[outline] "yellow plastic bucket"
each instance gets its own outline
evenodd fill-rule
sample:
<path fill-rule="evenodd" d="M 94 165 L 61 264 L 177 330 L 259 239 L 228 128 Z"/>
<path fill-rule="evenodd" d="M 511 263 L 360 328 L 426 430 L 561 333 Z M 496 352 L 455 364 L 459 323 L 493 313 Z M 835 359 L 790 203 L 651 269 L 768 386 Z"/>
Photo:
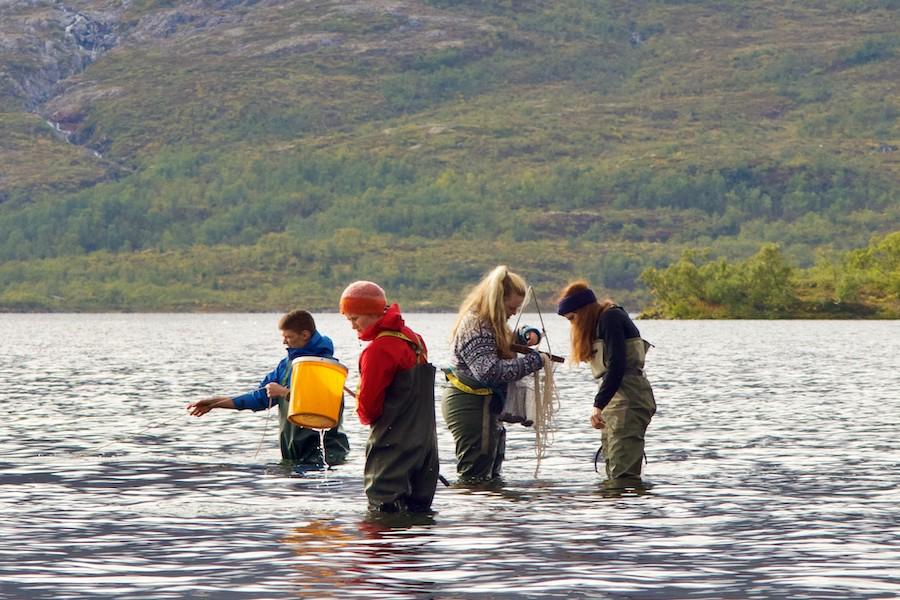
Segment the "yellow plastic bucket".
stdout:
<path fill-rule="evenodd" d="M 292 362 L 292 370 L 288 418 L 293 424 L 303 427 L 315 429 L 328 429 L 337 425 L 341 409 L 344 384 L 349 369 L 336 360 L 320 357 L 304 357 L 295 358 Z"/>

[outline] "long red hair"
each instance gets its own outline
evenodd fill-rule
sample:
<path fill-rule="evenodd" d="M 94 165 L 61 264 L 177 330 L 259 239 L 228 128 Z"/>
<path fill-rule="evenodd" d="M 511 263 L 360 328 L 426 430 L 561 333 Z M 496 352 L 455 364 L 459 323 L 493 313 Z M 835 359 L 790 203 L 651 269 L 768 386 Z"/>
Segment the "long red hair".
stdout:
<path fill-rule="evenodd" d="M 575 311 L 573 320 L 571 322 L 571 349 L 570 360 L 577 362 L 590 362 L 592 355 L 592 350 L 598 321 L 604 312 L 615 305 L 610 298 L 590 303 Z M 561 291 L 558 301 L 573 294 L 591 288 L 586 280 L 577 280 L 570 283 Z"/>

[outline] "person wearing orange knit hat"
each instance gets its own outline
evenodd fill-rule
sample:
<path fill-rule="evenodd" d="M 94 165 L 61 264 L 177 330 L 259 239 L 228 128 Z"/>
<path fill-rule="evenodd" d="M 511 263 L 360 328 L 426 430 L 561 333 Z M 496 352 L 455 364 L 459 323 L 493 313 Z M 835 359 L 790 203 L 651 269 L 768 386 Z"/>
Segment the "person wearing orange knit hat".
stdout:
<path fill-rule="evenodd" d="M 366 449 L 365 488 L 370 508 L 377 511 L 392 512 L 402 511 L 423 512 L 430 510 L 438 479 L 439 469 L 434 401 L 435 368 L 427 361 L 427 349 L 422 337 L 406 326 L 397 304 L 387 305 L 385 291 L 371 281 L 358 281 L 348 285 L 340 297 L 340 309 L 361 340 L 370 342 L 359 357 L 360 382 L 357 397 L 357 412 L 361 423 L 372 426 Z"/>

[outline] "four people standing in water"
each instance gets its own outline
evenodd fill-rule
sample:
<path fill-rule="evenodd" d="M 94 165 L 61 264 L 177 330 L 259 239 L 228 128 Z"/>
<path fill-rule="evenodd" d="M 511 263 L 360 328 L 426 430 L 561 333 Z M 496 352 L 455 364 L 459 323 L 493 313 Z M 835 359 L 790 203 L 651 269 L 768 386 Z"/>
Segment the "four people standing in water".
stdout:
<path fill-rule="evenodd" d="M 369 342 L 360 355 L 357 412 L 361 423 L 371 427 L 365 453 L 365 490 L 371 510 L 387 512 L 429 512 L 439 477 L 439 467 L 434 400 L 435 367 L 429 363 L 425 341 L 405 324 L 397 304 L 388 305 L 384 289 L 370 281 L 358 281 L 349 285 L 340 296 L 340 310 L 362 341 Z M 442 398 L 442 414 L 455 443 L 458 477 L 464 483 L 498 480 L 505 455 L 506 431 L 500 419 L 509 386 L 544 367 L 543 355 L 530 348 L 541 340 L 539 331 L 527 326 L 514 333 L 508 323 L 525 302 L 527 286 L 523 278 L 500 265 L 485 276 L 464 299 L 450 334 L 452 364 L 444 370 L 448 383 Z M 640 485 L 645 433 L 656 408 L 653 393 L 643 371 L 648 346 L 625 310 L 608 300 L 599 301 L 586 282 L 577 280 L 561 292 L 556 312 L 571 323 L 571 361 L 589 363 L 594 378 L 600 381 L 590 419 L 591 426 L 600 429 L 607 476 L 606 487 L 626 487 Z M 317 332 L 311 315 L 303 310 L 285 314 L 279 325 L 288 354 L 254 391 L 235 397 L 214 397 L 188 404 L 190 413 L 199 417 L 214 408 L 265 410 L 277 402 L 281 415 L 281 451 L 285 459 L 321 465 L 318 432 L 295 426 L 286 419 L 292 360 L 299 356 L 333 357 L 331 340 Z M 327 464 L 341 463 L 350 447 L 339 425 L 324 434 Z"/>

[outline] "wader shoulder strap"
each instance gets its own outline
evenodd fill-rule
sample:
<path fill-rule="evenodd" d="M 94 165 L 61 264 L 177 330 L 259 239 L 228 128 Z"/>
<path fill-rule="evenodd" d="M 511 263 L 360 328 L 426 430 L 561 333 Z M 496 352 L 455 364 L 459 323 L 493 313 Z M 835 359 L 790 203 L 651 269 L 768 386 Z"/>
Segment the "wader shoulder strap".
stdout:
<path fill-rule="evenodd" d="M 421 337 L 417 335 L 419 339 L 418 341 L 414 341 L 404 334 L 396 331 L 387 330 L 379 333 L 376 337 L 376 339 L 382 337 L 394 337 L 399 338 L 411 344 L 417 356 L 417 363 L 427 363 L 427 353 L 424 349 L 424 345 L 421 341 Z"/>

